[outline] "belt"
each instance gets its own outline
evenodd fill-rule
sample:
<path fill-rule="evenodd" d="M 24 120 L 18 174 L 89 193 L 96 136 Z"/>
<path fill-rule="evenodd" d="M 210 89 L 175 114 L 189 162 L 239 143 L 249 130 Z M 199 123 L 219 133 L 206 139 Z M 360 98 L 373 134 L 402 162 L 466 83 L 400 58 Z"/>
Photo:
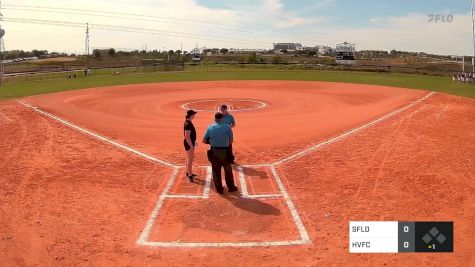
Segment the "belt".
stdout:
<path fill-rule="evenodd" d="M 213 146 L 210 148 L 215 149 L 222 150 L 229 149 L 229 147 L 213 147 Z"/>

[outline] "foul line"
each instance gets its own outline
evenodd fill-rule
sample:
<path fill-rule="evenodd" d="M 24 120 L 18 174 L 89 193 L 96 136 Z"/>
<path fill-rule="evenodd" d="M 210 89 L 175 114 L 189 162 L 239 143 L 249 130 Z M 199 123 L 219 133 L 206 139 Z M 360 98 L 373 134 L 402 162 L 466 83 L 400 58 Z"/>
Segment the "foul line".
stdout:
<path fill-rule="evenodd" d="M 17 100 L 20 104 L 33 110 L 43 115 L 51 118 L 71 128 L 105 142 L 124 150 L 149 160 L 165 166 L 174 168 L 178 167 L 176 164 L 162 160 L 144 153 L 137 150 L 126 145 L 120 143 L 109 138 L 103 136 L 81 127 L 73 124 L 67 121 L 52 114 L 18 100 Z"/>
<path fill-rule="evenodd" d="M 243 165 L 246 167 L 263 167 L 276 166 L 298 159 L 307 155 L 320 148 L 339 141 L 367 128 L 390 118 L 400 113 L 425 100 L 435 94 L 435 92 L 430 92 L 426 96 L 403 107 L 368 123 L 336 136 L 299 152 L 293 154 L 276 162 L 252 165 Z M 185 167 L 172 162 L 165 161 L 149 155 L 130 147 L 81 127 L 78 126 L 71 123 L 66 120 L 49 113 L 38 108 L 25 103 L 20 100 L 15 100 L 20 104 L 48 117 L 49 117 L 69 127 L 96 138 L 117 147 L 162 165 L 174 168 L 177 167 Z"/>
<path fill-rule="evenodd" d="M 6 115 L 7 114 L 1 113 L 7 123 L 11 123 L 12 121 L 13 120 Z"/>
<path fill-rule="evenodd" d="M 276 166 L 298 159 L 307 155 L 320 148 L 336 142 L 346 138 L 354 134 L 371 126 L 381 122 L 398 114 L 405 110 L 410 108 L 415 105 L 425 100 L 436 93 L 432 92 L 422 98 L 407 105 L 401 108 L 368 123 L 348 131 L 327 140 L 311 147 L 296 153 L 274 163 L 270 164 L 272 166 Z"/>

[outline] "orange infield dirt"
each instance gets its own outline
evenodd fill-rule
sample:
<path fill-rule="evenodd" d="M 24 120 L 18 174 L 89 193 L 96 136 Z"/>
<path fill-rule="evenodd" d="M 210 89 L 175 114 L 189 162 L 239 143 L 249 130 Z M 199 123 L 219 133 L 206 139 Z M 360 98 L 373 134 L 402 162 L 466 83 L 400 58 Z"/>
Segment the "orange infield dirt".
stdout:
<path fill-rule="evenodd" d="M 71 128 L 15 101 L 0 102 L 0 182 L 0 257 L 4 265 L 159 266 L 313 266 L 320 265 L 361 266 L 400 265 L 407 266 L 426 265 L 467 266 L 475 264 L 472 248 L 475 241 L 475 173 L 473 161 L 475 157 L 475 100 L 435 94 L 386 119 L 347 137 L 275 166 L 243 166 L 235 168 L 235 179 L 241 193 L 218 196 L 210 183 L 204 144 L 197 149 L 196 170 L 200 177 L 196 184 L 188 184 L 184 179 L 183 170 L 174 164 L 183 165 L 184 155 L 182 151 L 184 108 L 190 107 L 200 110 L 195 122 L 200 140 L 219 103 L 230 104 L 237 121 L 235 151 L 238 162 L 245 165 L 265 164 L 278 161 L 351 129 L 364 125 L 426 96 L 428 92 L 397 88 L 335 83 L 282 81 L 219 81 L 135 85 L 79 90 L 27 98 L 22 101 L 67 121 L 154 157 L 174 163 L 170 167 L 163 166 Z M 357 220 L 455 221 L 455 252 L 448 254 L 348 254 L 348 222 Z M 220 247 L 199 247 L 192 244 L 225 244 Z M 252 244 L 248 247 L 236 247 L 235 244 Z M 295 242 L 281 246 L 279 242 Z"/>

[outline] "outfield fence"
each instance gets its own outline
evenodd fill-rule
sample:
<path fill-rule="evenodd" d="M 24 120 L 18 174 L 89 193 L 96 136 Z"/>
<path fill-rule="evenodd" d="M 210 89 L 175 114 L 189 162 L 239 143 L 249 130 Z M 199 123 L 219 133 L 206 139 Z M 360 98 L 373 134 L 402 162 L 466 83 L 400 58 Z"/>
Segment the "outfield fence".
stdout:
<path fill-rule="evenodd" d="M 198 65 L 189 64 L 185 65 L 185 70 L 190 71 L 204 71 L 208 72 L 231 71 L 246 71 L 251 70 L 255 71 L 259 70 L 270 71 L 294 71 L 317 70 L 348 71 L 376 72 L 387 73 L 394 72 L 398 73 L 419 74 L 425 75 L 448 76 L 461 71 L 459 68 L 448 66 L 442 67 L 438 66 L 434 67 L 419 67 L 399 65 L 378 65 L 366 64 L 344 65 L 340 65 L 330 64 L 326 65 L 322 64 L 294 63 L 206 63 Z"/>
<path fill-rule="evenodd" d="M 117 76 L 129 74 L 140 73 L 165 72 L 174 71 L 183 71 L 185 68 L 184 64 L 180 63 L 176 64 L 170 63 L 172 64 L 163 64 L 151 66 L 124 66 L 118 67 L 96 68 L 91 68 L 88 73 L 86 68 L 81 69 L 63 70 L 56 70 L 36 72 L 8 73 L 10 74 L 4 74 L 2 82 L 4 84 L 12 84 L 31 81 L 35 81 L 59 79 L 71 79 L 84 78 L 88 76 L 105 76 L 112 75 Z"/>
<path fill-rule="evenodd" d="M 96 76 L 119 75 L 146 73 L 152 73 L 178 71 L 195 72 L 232 72 L 265 71 L 317 71 L 321 70 L 342 71 L 350 71 L 373 72 L 388 73 L 392 72 L 401 73 L 429 75 L 450 76 L 459 70 L 452 68 L 441 69 L 440 67 L 434 68 L 414 67 L 395 65 L 390 66 L 386 65 L 330 65 L 316 64 L 294 63 L 204 63 L 199 64 L 183 63 L 163 63 L 147 66 L 121 66 L 94 68 L 90 68 L 90 72 L 86 74 L 86 67 L 77 66 L 66 69 L 49 69 L 49 71 L 32 71 L 26 72 L 5 74 L 3 78 L 3 84 L 12 84 L 31 81 L 36 81 L 58 79 L 72 79 L 83 78 L 87 76 Z"/>

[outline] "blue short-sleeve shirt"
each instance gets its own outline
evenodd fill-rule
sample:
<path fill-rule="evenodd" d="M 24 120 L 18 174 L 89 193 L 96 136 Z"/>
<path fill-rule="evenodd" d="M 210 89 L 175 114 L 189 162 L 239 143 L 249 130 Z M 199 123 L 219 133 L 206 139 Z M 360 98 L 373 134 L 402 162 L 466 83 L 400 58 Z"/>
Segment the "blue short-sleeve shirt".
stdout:
<path fill-rule="evenodd" d="M 228 114 L 224 116 L 223 117 L 223 121 L 224 123 L 229 125 L 232 126 L 230 125 L 235 125 L 235 120 L 233 116 L 234 115 Z"/>
<path fill-rule="evenodd" d="M 229 147 L 230 144 L 233 137 L 233 133 L 231 127 L 223 121 L 222 121 L 218 123 L 214 123 L 208 127 L 205 133 L 204 139 L 206 140 L 209 139 L 210 145 L 214 147 Z"/>

